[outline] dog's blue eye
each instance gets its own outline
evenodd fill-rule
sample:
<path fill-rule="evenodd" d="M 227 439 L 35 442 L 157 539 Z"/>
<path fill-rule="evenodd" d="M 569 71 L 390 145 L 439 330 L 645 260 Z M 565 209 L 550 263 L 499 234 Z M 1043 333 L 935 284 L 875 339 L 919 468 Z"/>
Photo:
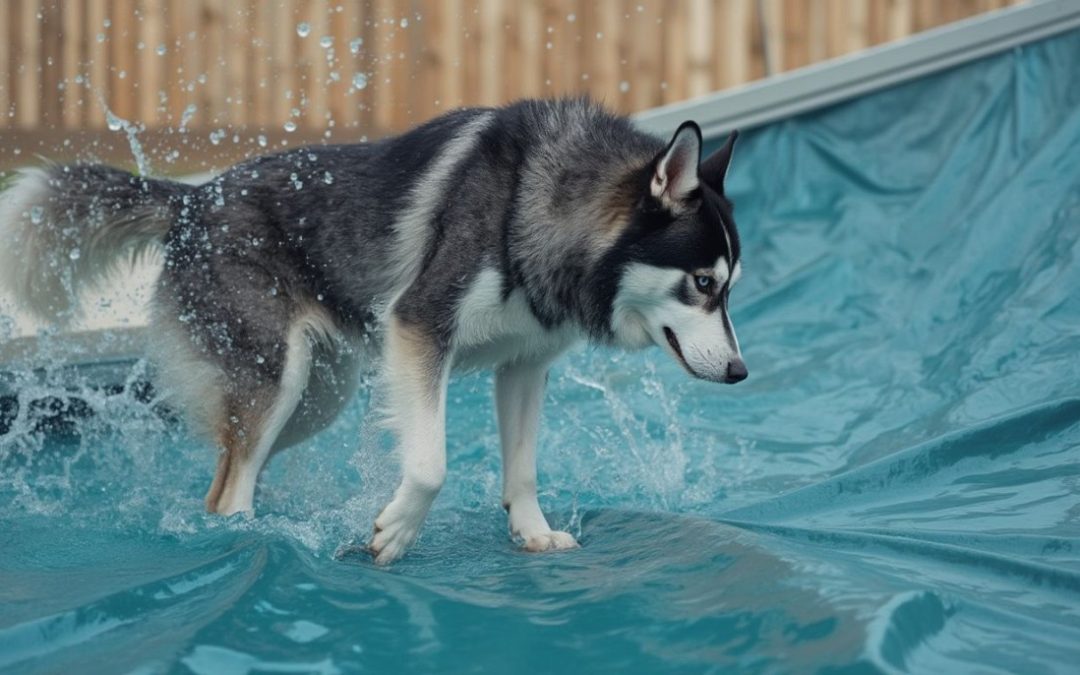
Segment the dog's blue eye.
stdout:
<path fill-rule="evenodd" d="M 714 281 L 713 277 L 702 275 L 695 275 L 694 279 L 697 289 L 706 294 L 711 288 Z"/>

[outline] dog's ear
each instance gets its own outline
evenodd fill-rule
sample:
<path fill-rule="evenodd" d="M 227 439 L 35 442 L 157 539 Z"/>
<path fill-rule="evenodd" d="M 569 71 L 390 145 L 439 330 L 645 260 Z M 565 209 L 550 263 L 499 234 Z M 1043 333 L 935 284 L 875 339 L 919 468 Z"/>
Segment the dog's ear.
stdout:
<path fill-rule="evenodd" d="M 706 159 L 702 164 L 700 170 L 700 176 L 705 183 L 721 194 L 723 194 L 723 185 L 732 155 L 734 146 L 738 136 L 738 130 L 733 130 L 722 147 Z"/>
<path fill-rule="evenodd" d="M 695 190 L 699 188 L 698 168 L 700 160 L 702 141 L 701 130 L 695 122 L 688 121 L 679 126 L 666 150 L 657 158 L 651 184 L 652 196 L 662 200 L 680 201 L 685 199 Z"/>

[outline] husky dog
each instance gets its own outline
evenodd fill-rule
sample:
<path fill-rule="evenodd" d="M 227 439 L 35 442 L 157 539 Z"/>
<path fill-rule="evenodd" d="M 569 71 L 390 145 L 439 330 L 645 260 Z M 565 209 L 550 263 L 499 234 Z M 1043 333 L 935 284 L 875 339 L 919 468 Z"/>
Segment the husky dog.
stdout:
<path fill-rule="evenodd" d="M 553 360 L 581 339 L 634 351 L 656 344 L 696 378 L 735 384 L 748 376 L 727 310 L 729 290 L 740 276 L 740 242 L 723 185 L 736 136 L 702 162 L 700 129 L 686 121 L 666 144 L 635 129 L 629 121 L 585 100 L 524 101 L 502 108 L 453 111 L 402 135 L 373 143 L 313 147 L 247 160 L 200 187 L 142 177 L 100 165 L 55 166 L 22 172 L 0 200 L 0 281 L 36 315 L 69 316 L 77 310 L 73 292 L 108 275 L 117 264 L 156 249 L 164 254 L 164 267 L 155 289 L 151 330 L 163 391 L 173 396 L 193 424 L 221 449 L 217 469 L 205 500 L 209 512 L 251 514 L 257 477 L 270 455 L 313 434 L 333 420 L 357 387 L 357 372 L 365 362 L 381 362 L 385 419 L 399 446 L 402 476 L 392 499 L 376 519 L 369 548 L 378 563 L 395 561 L 412 544 L 446 475 L 445 426 L 447 381 L 453 369 L 493 368 L 503 462 L 503 500 L 512 536 L 531 552 L 576 547 L 572 535 L 552 530 L 537 501 L 535 447 L 547 371 Z"/>

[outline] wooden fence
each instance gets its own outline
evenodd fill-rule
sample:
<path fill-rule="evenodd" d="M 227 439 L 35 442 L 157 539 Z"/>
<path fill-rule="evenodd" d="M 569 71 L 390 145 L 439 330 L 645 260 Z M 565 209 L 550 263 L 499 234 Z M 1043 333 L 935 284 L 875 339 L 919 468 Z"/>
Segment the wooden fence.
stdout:
<path fill-rule="evenodd" d="M 355 138 L 393 132 L 460 105 L 496 104 L 520 97 L 586 92 L 627 113 L 765 77 L 768 69 L 787 70 L 900 37 L 973 14 L 1015 4 L 1017 0 L 375 0 L 0 0 L 0 134 L 24 132 L 23 138 L 82 138 L 96 130 L 124 131 L 127 120 L 149 137 L 186 130 L 207 147 L 230 144 L 240 129 L 244 141 L 274 143 L 323 137 Z M 27 151 L 49 150 L 41 139 Z"/>

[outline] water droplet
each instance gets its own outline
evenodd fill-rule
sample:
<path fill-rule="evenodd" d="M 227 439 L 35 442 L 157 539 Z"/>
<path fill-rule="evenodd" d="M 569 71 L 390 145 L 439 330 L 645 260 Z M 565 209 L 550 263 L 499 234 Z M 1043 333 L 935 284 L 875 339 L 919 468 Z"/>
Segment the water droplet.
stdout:
<path fill-rule="evenodd" d="M 181 117 L 180 123 L 180 127 L 186 127 L 191 120 L 197 112 L 197 108 L 195 104 L 189 104 L 184 110 Z"/>
<path fill-rule="evenodd" d="M 567 15 L 567 21 L 573 23 L 576 19 L 576 15 L 573 13 L 571 13 Z"/>
<path fill-rule="evenodd" d="M 219 145 L 222 140 L 225 136 L 225 132 L 223 129 L 219 129 L 214 131 L 209 134 L 209 139 L 214 146 Z"/>
<path fill-rule="evenodd" d="M 603 38 L 603 33 L 601 32 L 597 32 L 596 35 L 596 39 L 598 39 L 598 40 Z"/>
<path fill-rule="evenodd" d="M 627 81 L 620 81 L 619 88 L 620 92 L 625 93 L 630 90 L 630 83 Z"/>
<path fill-rule="evenodd" d="M 366 74 L 362 73 L 358 73 L 353 76 L 352 83 L 355 88 L 359 90 L 363 90 L 367 87 L 368 81 Z"/>
<path fill-rule="evenodd" d="M 323 36 L 320 40 L 320 46 L 326 49 L 330 49 L 333 45 L 333 36 Z"/>
<path fill-rule="evenodd" d="M 261 355 L 257 355 L 255 360 L 257 364 L 262 364 L 265 362 L 265 358 Z"/>
<path fill-rule="evenodd" d="M 363 44 L 363 38 L 356 38 L 350 41 L 349 46 L 350 52 L 355 55 L 359 53 Z"/>
<path fill-rule="evenodd" d="M 79 259 L 81 256 L 81 250 L 77 247 L 72 249 L 69 253 L 69 258 L 74 261 Z"/>
<path fill-rule="evenodd" d="M 329 172 L 324 172 L 323 182 L 328 185 L 332 184 L 334 181 L 333 175 Z"/>
<path fill-rule="evenodd" d="M 265 135 L 260 134 L 257 138 L 258 145 L 261 147 L 267 147 L 268 141 Z"/>
<path fill-rule="evenodd" d="M 110 131 L 119 131 L 123 126 L 123 122 L 118 118 L 110 112 L 107 115 L 107 126 Z"/>
<path fill-rule="evenodd" d="M 167 47 L 165 43 L 160 43 L 156 49 L 156 53 L 160 56 L 164 56 L 167 52 Z"/>
<path fill-rule="evenodd" d="M 96 37 L 96 41 L 99 43 L 103 43 L 105 40 L 105 35 L 102 33 L 98 33 Z"/>
<path fill-rule="evenodd" d="M 409 24 L 409 22 L 407 18 L 402 18 L 399 24 L 401 28 L 407 28 Z"/>
<path fill-rule="evenodd" d="M 32 223 L 36 224 L 40 224 L 42 222 L 44 215 L 44 211 L 43 207 L 39 206 L 35 206 L 30 209 L 29 215 Z"/>
<path fill-rule="evenodd" d="M 310 34 L 311 28 L 309 23 L 305 22 L 301 22 L 297 24 L 296 29 L 298 36 L 302 38 L 306 38 Z"/>
<path fill-rule="evenodd" d="M 283 128 L 286 132 L 290 133 L 294 132 L 297 128 L 296 123 L 291 120 L 284 122 Z"/>

